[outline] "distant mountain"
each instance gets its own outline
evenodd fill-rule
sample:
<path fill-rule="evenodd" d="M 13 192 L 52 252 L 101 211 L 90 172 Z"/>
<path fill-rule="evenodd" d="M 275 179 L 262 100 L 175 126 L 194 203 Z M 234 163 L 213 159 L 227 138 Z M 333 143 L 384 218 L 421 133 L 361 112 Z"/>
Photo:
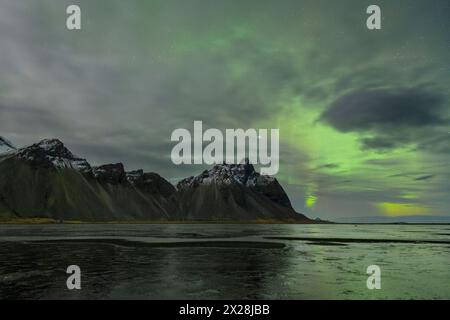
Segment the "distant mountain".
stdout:
<path fill-rule="evenodd" d="M 100 221 L 137 221 L 239 221 L 302 222 L 307 223 L 312 221 L 295 212 L 284 190 L 275 178 L 261 175 L 255 171 L 251 164 L 233 165 L 217 165 L 198 176 L 185 179 L 179 182 L 176 188 L 156 173 L 147 173 L 142 170 L 126 172 L 122 163 L 91 166 L 86 159 L 75 155 L 58 139 L 46 139 L 25 148 L 18 149 L 2 138 L 3 153 L 0 157 L 0 218 L 5 219 L 42 217 L 61 220 Z"/>
<path fill-rule="evenodd" d="M 252 221 L 256 220 L 293 221 L 312 222 L 308 218 L 295 212 L 286 193 L 275 178 L 268 176 L 263 176 L 256 172 L 252 164 L 247 163 L 238 165 L 232 164 L 215 165 L 211 170 L 206 170 L 200 175 L 187 178 L 181 181 L 177 185 L 181 209 L 188 219 L 199 220 L 237 221 L 241 220 Z"/>
<path fill-rule="evenodd" d="M 346 217 L 336 218 L 335 221 L 339 223 L 353 223 L 384 224 L 405 223 L 418 224 L 423 223 L 425 224 L 442 223 L 450 224 L 450 217 L 446 216 L 441 216 L 419 215 L 415 215 L 413 216 L 404 216 L 394 217 L 378 216 L 356 217 Z"/>

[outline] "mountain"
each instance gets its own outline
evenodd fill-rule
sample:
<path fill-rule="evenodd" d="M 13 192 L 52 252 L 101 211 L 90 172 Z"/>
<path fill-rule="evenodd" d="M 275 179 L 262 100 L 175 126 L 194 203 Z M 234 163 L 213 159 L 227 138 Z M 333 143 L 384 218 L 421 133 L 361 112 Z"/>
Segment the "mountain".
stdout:
<path fill-rule="evenodd" d="M 9 141 L 4 138 L 0 136 L 0 155 L 12 152 L 16 150 L 15 146 Z"/>
<path fill-rule="evenodd" d="M 167 220 L 178 211 L 175 188 L 157 174 L 138 172 L 127 174 L 122 164 L 111 164 L 93 168 L 86 160 L 74 155 L 57 139 L 42 141 L 29 147 L 17 150 L 0 161 L 0 217 L 13 218 L 45 217 L 64 220 L 108 221 L 121 220 Z"/>
<path fill-rule="evenodd" d="M 181 209 L 188 219 L 197 220 L 238 221 L 261 221 L 310 222 L 309 218 L 295 212 L 285 191 L 274 177 L 260 175 L 255 170 L 252 164 L 247 163 L 243 164 L 227 164 L 215 165 L 211 170 L 206 170 L 200 175 L 187 178 L 181 181 L 177 185 Z"/>
<path fill-rule="evenodd" d="M 67 149 L 62 142 L 56 139 L 46 139 L 29 147 L 18 150 L 15 157 L 26 162 L 31 166 L 52 169 L 52 168 L 67 169 L 73 169 L 80 172 L 90 172 L 92 169 L 90 165 L 86 160 L 76 156 Z"/>
<path fill-rule="evenodd" d="M 184 179 L 178 183 L 176 188 L 157 173 L 149 173 L 139 170 L 126 172 L 122 163 L 93 166 L 85 159 L 73 154 L 59 139 L 46 139 L 25 148 L 16 149 L 8 142 L 2 138 L 2 150 L 6 150 L 0 157 L 0 219 L 29 218 L 49 218 L 59 220 L 100 221 L 184 221 L 253 222 L 257 221 L 278 222 L 294 222 L 307 223 L 312 221 L 295 212 L 286 193 L 275 178 L 259 175 L 250 163 L 238 165 L 217 165 L 197 176 Z"/>
<path fill-rule="evenodd" d="M 370 216 L 364 217 L 360 216 L 335 218 L 335 221 L 339 223 L 374 224 L 400 224 L 404 223 L 409 224 L 419 224 L 423 223 L 428 224 L 450 224 L 450 217 L 441 215 L 442 216 L 432 215 L 416 215 L 412 216 L 402 216 L 394 217 L 374 216 Z"/>

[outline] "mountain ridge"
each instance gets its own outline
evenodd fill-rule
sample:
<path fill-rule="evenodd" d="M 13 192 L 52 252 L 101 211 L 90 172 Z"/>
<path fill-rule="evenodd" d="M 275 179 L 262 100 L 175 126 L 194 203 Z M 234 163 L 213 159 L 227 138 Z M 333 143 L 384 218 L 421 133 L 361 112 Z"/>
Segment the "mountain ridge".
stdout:
<path fill-rule="evenodd" d="M 217 164 L 212 169 L 206 170 L 198 175 L 183 179 L 176 185 L 181 201 L 182 211 L 186 213 L 190 219 L 205 219 L 213 209 L 220 220 L 231 220 L 239 218 L 244 218 L 248 220 L 264 219 L 269 220 L 309 220 L 305 216 L 295 212 L 291 205 L 290 200 L 277 180 L 273 177 L 261 175 L 255 171 L 254 166 L 247 161 L 243 164 Z"/>
<path fill-rule="evenodd" d="M 23 218 L 46 218 L 60 220 L 101 221 L 209 221 L 218 222 L 261 221 L 307 223 L 313 222 L 305 216 L 294 211 L 288 197 L 276 178 L 260 175 L 249 162 L 242 164 L 219 164 L 199 175 L 183 179 L 174 186 L 158 174 L 153 172 L 145 172 L 141 169 L 127 172 L 122 163 L 93 166 L 85 159 L 75 155 L 58 139 L 45 139 L 28 147 L 9 150 L 0 154 L 0 218 L 6 219 Z"/>

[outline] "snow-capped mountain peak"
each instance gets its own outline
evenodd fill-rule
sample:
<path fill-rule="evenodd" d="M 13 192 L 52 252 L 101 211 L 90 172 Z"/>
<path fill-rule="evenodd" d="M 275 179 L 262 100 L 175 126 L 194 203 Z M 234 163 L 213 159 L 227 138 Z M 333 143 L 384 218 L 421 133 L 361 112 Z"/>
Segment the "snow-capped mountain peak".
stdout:
<path fill-rule="evenodd" d="M 19 149 L 18 156 L 20 159 L 28 161 L 38 166 L 74 169 L 83 172 L 87 172 L 92 170 L 90 164 L 85 160 L 75 155 L 69 150 L 65 146 L 59 139 L 45 139 L 26 148 Z"/>
<path fill-rule="evenodd" d="M 217 164 L 212 169 L 203 171 L 200 175 L 187 178 L 180 181 L 176 187 L 179 192 L 191 192 L 201 186 L 204 188 L 214 187 L 225 188 L 230 188 L 237 199 L 243 193 L 249 192 L 259 194 L 284 207 L 292 208 L 289 198 L 275 177 L 271 176 L 262 175 L 256 171 L 253 165 L 247 160 L 242 164 Z"/>
<path fill-rule="evenodd" d="M 211 170 L 206 170 L 199 175 L 190 177 L 183 180 L 178 183 L 178 188 L 190 187 L 200 185 L 205 185 L 214 183 L 217 184 L 223 184 L 227 185 L 236 184 L 248 187 L 267 185 L 277 180 L 275 178 L 268 176 L 263 176 L 256 172 L 253 165 L 247 161 L 243 164 L 217 164 Z"/>
<path fill-rule="evenodd" d="M 56 157 L 58 157 L 70 159 L 78 159 L 80 158 L 76 156 L 70 152 L 60 140 L 56 139 L 44 139 L 33 146 L 35 146 L 43 150 L 49 155 Z"/>

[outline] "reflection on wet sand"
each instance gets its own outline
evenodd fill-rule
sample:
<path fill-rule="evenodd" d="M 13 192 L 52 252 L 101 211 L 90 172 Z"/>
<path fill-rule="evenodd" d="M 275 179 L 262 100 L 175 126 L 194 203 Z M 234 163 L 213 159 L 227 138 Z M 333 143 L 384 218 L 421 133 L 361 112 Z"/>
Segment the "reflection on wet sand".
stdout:
<path fill-rule="evenodd" d="M 0 226 L 0 298 L 5 299 L 250 299 L 410 299 L 418 298 L 437 299 L 450 298 L 450 288 L 447 284 L 450 277 L 450 240 L 444 226 L 370 226 L 326 225 L 322 226 L 288 225 L 85 225 Z M 366 290 L 366 267 L 374 264 L 380 266 L 382 273 L 382 290 Z M 81 267 L 82 289 L 69 291 L 66 286 L 66 267 L 74 264 Z"/>

